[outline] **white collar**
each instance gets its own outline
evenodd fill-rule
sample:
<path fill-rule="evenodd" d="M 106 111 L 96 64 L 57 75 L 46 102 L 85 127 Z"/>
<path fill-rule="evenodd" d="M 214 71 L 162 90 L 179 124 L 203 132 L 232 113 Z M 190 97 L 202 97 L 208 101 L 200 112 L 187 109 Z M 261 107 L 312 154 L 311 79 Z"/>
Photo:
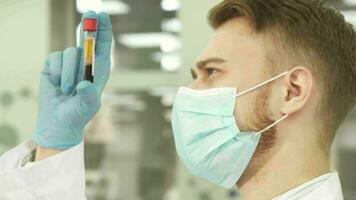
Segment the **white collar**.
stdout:
<path fill-rule="evenodd" d="M 341 186 L 337 172 L 332 172 L 325 174 L 315 178 L 299 186 L 298 186 L 283 194 L 274 198 L 273 200 L 304 200 L 323 199 L 334 200 L 341 200 L 343 199 L 342 195 Z"/>

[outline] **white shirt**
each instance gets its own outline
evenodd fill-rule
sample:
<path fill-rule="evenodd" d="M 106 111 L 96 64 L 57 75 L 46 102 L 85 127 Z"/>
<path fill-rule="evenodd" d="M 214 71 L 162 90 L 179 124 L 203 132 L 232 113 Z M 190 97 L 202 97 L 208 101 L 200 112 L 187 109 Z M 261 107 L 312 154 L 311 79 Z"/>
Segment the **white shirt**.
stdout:
<path fill-rule="evenodd" d="M 325 174 L 315 178 L 297 187 L 292 189 L 285 193 L 279 196 L 274 198 L 273 200 L 343 200 L 342 189 L 341 191 L 341 186 L 337 172 L 330 172 L 332 173 Z"/>
<path fill-rule="evenodd" d="M 47 159 L 24 166 L 36 146 L 33 142 L 29 141 L 22 144 L 6 153 L 0 157 L 0 199 L 5 200 L 85 200 L 85 175 L 83 149 L 83 143 Z M 340 182 L 337 172 L 333 172 L 318 177 L 303 184 L 273 199 L 274 200 L 343 200 Z"/>

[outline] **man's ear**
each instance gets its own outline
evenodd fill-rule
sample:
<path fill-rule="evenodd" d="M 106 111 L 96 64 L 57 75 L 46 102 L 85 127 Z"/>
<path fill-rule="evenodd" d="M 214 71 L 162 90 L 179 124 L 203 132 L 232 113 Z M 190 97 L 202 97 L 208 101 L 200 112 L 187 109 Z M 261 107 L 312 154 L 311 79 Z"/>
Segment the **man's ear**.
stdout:
<path fill-rule="evenodd" d="M 297 66 L 289 71 L 287 75 L 283 79 L 284 88 L 284 92 L 282 102 L 281 112 L 285 114 L 291 114 L 296 112 L 302 109 L 307 103 L 311 95 L 314 82 L 312 74 L 308 68 L 301 66 Z"/>

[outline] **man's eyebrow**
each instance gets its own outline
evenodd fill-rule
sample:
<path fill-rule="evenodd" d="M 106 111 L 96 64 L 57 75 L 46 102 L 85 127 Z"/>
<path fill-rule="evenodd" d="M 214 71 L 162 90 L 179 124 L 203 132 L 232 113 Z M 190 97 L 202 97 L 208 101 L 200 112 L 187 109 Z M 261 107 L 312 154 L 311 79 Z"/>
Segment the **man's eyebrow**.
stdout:
<path fill-rule="evenodd" d="M 223 63 L 227 61 L 223 59 L 218 57 L 210 57 L 212 58 L 203 59 L 205 60 L 200 60 L 196 62 L 196 67 L 199 69 L 203 68 L 209 63 Z M 197 74 L 194 68 L 191 68 L 190 71 L 193 78 L 194 79 L 198 78 L 197 77 Z"/>
<path fill-rule="evenodd" d="M 202 60 L 197 61 L 196 65 L 198 68 L 202 68 L 209 63 L 223 63 L 227 61 L 223 59 L 218 57 L 212 57 L 210 58 L 209 58 Z"/>

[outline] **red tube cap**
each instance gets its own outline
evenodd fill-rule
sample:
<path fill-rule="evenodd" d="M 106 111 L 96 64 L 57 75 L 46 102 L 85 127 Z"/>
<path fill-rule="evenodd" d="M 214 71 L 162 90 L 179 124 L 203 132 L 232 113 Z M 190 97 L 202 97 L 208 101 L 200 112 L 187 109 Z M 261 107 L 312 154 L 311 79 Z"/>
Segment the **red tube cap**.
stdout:
<path fill-rule="evenodd" d="M 84 19 L 83 31 L 96 31 L 97 27 L 96 29 L 96 19 L 89 18 L 85 18 L 87 19 Z"/>

